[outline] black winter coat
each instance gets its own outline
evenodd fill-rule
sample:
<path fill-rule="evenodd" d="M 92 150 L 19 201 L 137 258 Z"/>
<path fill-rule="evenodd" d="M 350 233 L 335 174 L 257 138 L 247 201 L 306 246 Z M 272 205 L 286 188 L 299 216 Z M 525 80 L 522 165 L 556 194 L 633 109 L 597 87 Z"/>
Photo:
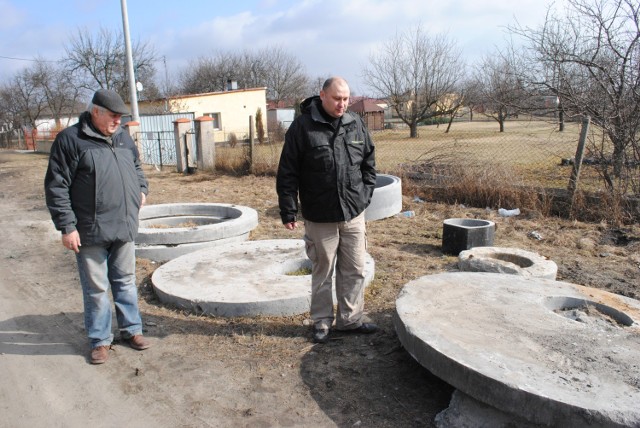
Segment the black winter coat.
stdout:
<path fill-rule="evenodd" d="M 80 118 L 80 122 L 60 132 L 52 145 L 48 167 L 45 178 L 45 188 L 46 202 L 56 229 L 66 234 L 75 230 L 79 232 L 82 245 L 101 245 L 116 241 L 129 242 L 133 241 L 138 232 L 138 217 L 141 201 L 141 193 L 147 194 L 148 188 L 140 163 L 138 151 L 131 137 L 121 129 L 109 139 L 96 131 L 90 123 L 90 114 L 86 111 Z"/>
<path fill-rule="evenodd" d="M 296 118 L 287 131 L 278 169 L 276 186 L 279 199 L 280 216 L 284 224 L 296 221 L 299 195 L 302 215 L 307 220 L 321 223 L 347 221 L 361 214 L 370 203 L 376 180 L 374 146 L 370 136 L 361 118 L 357 114 L 346 112 L 342 117 L 337 130 L 333 126 L 321 112 L 321 99 L 317 95 L 302 102 L 302 114 Z"/>

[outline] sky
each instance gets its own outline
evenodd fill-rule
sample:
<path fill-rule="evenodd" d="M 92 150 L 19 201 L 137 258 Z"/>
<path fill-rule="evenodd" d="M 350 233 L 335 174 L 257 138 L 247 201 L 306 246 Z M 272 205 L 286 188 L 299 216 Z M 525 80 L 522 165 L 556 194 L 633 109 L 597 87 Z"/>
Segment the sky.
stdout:
<path fill-rule="evenodd" d="M 180 1 L 142 0 L 127 0 L 126 5 L 131 39 L 146 42 L 154 48 L 158 59 L 156 66 L 158 77 L 174 79 L 194 61 L 201 57 L 211 57 L 218 51 L 230 51 L 279 46 L 300 60 L 310 78 L 340 75 L 348 81 L 354 94 L 365 95 L 371 90 L 362 81 L 362 70 L 368 63 L 372 53 L 396 34 L 420 25 L 432 36 L 445 33 L 458 44 L 467 62 L 476 61 L 496 48 L 504 45 L 507 38 L 506 26 L 518 23 L 522 26 L 536 27 L 542 24 L 551 0 L 257 0 L 184 0 Z M 116 32 L 123 29 L 121 0 L 0 0 L 0 82 L 4 82 L 21 69 L 32 64 L 33 59 L 59 60 L 65 56 L 64 47 L 79 30 L 97 31 L 101 27 Z"/>

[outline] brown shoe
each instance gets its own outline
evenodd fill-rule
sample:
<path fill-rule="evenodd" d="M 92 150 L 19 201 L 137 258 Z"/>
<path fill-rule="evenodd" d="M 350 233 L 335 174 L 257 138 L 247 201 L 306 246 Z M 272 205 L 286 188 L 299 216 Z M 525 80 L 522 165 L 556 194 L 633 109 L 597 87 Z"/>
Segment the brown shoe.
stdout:
<path fill-rule="evenodd" d="M 144 350 L 150 347 L 151 345 L 149 341 L 144 338 L 142 334 L 139 334 L 123 340 L 128 343 L 130 347 L 136 350 Z"/>
<path fill-rule="evenodd" d="M 108 354 L 110 347 L 108 344 L 103 346 L 98 346 L 92 349 L 90 357 L 90 364 L 101 364 L 105 363 L 108 359 Z"/>

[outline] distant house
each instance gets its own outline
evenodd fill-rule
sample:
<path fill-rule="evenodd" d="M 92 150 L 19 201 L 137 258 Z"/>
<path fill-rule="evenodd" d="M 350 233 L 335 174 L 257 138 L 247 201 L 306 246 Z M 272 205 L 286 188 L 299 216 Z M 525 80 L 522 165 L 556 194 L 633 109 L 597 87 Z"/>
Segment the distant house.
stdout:
<path fill-rule="evenodd" d="M 276 129 L 280 126 L 283 130 L 287 130 L 294 119 L 295 115 L 295 108 L 271 108 L 267 110 L 267 120 L 268 128 L 272 130 Z"/>
<path fill-rule="evenodd" d="M 247 138 L 249 134 L 250 116 L 254 121 L 258 108 L 263 112 L 263 118 L 267 111 L 266 104 L 266 88 L 262 88 L 242 89 L 234 89 L 218 92 L 174 96 L 165 99 L 139 102 L 139 114 L 144 115 L 170 113 L 193 113 L 195 118 L 206 116 L 213 118 L 214 132 L 214 138 L 216 142 L 228 141 L 231 132 L 239 138 Z M 142 130 L 146 132 L 158 130 Z M 269 126 L 265 124 L 265 129 Z"/>
<path fill-rule="evenodd" d="M 56 123 L 56 119 L 49 117 L 43 117 L 35 120 L 36 127 L 40 133 L 55 132 L 75 124 L 79 121 L 79 117 L 80 113 L 79 113 L 59 118 L 59 124 Z"/>
<path fill-rule="evenodd" d="M 267 118 L 268 128 L 273 131 L 279 127 L 283 130 L 286 131 L 294 120 L 295 114 L 295 107 L 296 101 L 292 100 L 281 100 L 277 102 L 271 101 L 267 101 Z"/>
<path fill-rule="evenodd" d="M 379 101 L 367 98 L 361 98 L 352 103 L 349 107 L 349 111 L 359 114 L 363 119 L 367 127 L 371 131 L 375 131 L 384 129 L 385 113 L 385 109 L 379 105 Z"/>

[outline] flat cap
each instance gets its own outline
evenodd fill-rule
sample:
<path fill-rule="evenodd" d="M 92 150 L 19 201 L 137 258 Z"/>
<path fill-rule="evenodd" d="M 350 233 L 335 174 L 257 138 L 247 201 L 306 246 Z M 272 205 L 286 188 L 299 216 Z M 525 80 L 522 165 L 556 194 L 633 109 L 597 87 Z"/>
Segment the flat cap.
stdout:
<path fill-rule="evenodd" d="M 129 114 L 129 110 L 118 93 L 112 90 L 104 89 L 100 89 L 95 92 L 92 100 L 92 104 L 105 108 L 110 111 L 114 113 L 123 114 Z"/>

